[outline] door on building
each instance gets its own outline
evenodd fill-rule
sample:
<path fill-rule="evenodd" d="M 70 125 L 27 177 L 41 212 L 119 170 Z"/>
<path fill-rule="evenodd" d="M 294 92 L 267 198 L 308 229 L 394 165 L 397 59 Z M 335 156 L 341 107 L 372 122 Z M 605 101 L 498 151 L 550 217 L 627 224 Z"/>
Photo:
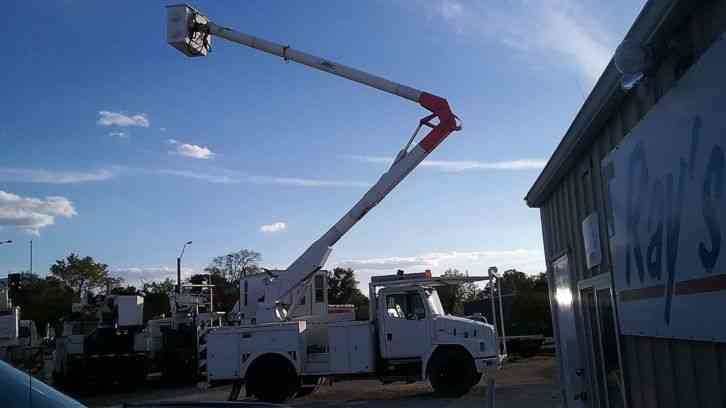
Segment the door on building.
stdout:
<path fill-rule="evenodd" d="M 555 315 L 560 366 L 561 387 L 565 406 L 569 408 L 584 408 L 587 396 L 584 392 L 582 379 L 583 369 L 580 363 L 575 314 L 573 306 L 573 292 L 571 284 L 571 273 L 568 256 L 566 253 L 552 263 L 553 281 L 555 290 L 553 303 L 553 310 Z"/>
<path fill-rule="evenodd" d="M 625 401 L 623 375 L 621 368 L 621 361 L 618 330 L 615 312 L 611 281 L 611 276 L 608 272 L 578 283 L 582 307 L 583 326 L 586 331 L 589 379 L 592 396 L 590 406 L 601 408 L 618 408 L 625 407 Z"/>

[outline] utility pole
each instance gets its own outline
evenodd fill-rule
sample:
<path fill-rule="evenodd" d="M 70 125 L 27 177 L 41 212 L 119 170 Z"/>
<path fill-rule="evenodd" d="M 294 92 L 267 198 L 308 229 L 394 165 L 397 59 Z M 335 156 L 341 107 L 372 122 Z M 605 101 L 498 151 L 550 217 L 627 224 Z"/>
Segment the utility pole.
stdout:
<path fill-rule="evenodd" d="M 177 293 L 181 293 L 181 256 L 180 256 L 178 257 L 177 258 Z"/>
<path fill-rule="evenodd" d="M 181 293 L 181 262 L 185 249 L 187 246 L 192 244 L 192 241 L 187 241 L 183 246 L 179 256 L 177 258 L 177 293 Z"/>
<path fill-rule="evenodd" d="M 31 239 L 29 243 L 30 250 L 29 269 L 31 275 L 33 272 L 33 240 Z"/>

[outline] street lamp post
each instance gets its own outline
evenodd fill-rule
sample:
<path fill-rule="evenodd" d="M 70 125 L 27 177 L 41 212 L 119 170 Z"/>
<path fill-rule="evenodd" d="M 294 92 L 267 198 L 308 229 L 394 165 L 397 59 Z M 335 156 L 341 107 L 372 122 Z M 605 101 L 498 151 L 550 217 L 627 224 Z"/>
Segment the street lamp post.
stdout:
<path fill-rule="evenodd" d="M 177 258 L 177 293 L 181 293 L 181 262 L 185 249 L 187 246 L 192 244 L 192 241 L 187 241 L 183 246 L 180 254 Z"/>

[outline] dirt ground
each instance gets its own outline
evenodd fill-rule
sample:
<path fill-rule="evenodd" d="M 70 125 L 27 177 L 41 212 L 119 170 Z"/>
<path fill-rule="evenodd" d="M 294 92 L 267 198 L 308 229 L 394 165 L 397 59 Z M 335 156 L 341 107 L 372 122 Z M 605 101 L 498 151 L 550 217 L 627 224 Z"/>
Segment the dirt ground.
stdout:
<path fill-rule="evenodd" d="M 366 408 L 409 407 L 413 408 L 476 407 L 486 407 L 487 384 L 484 380 L 465 396 L 457 399 L 445 399 L 434 397 L 428 383 L 381 385 L 377 380 L 339 382 L 332 386 L 323 386 L 310 396 L 288 402 L 289 406 L 311 408 L 341 406 L 359 407 Z M 551 356 L 537 356 L 533 358 L 511 361 L 495 374 L 496 390 L 496 408 L 561 407 L 556 360 Z M 94 396 L 76 397 L 82 402 L 92 407 L 105 407 L 120 406 L 124 402 L 135 402 L 164 400 L 189 401 L 225 401 L 230 387 L 222 387 L 209 390 L 204 390 L 194 387 L 159 388 L 158 384 L 150 383 L 142 389 L 126 392 L 106 390 Z"/>

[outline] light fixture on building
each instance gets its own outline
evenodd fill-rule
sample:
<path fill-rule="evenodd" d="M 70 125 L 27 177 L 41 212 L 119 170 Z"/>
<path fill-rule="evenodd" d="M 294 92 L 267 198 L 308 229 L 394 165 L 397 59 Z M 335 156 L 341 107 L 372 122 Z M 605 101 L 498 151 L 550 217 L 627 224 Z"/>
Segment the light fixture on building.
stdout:
<path fill-rule="evenodd" d="M 622 89 L 629 90 L 636 86 L 645 76 L 645 72 L 650 64 L 650 59 L 649 52 L 637 41 L 627 38 L 620 43 L 615 52 L 614 61 L 616 69 L 622 74 L 621 81 Z"/>

